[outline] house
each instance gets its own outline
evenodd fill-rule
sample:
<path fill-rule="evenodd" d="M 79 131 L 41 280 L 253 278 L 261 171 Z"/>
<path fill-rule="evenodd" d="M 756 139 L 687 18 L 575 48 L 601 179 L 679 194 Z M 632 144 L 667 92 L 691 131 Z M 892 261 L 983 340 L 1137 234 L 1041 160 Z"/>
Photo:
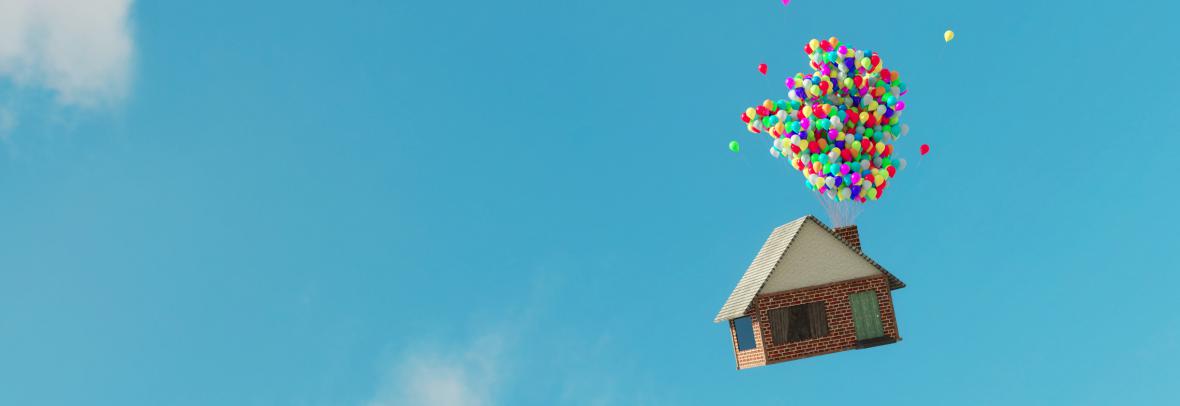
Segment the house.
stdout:
<path fill-rule="evenodd" d="M 832 230 L 811 215 L 775 228 L 715 318 L 714 322 L 728 321 L 738 370 L 818 355 L 891 343 L 900 340 L 890 292 L 906 285 L 861 251 L 858 232 L 855 225 Z"/>

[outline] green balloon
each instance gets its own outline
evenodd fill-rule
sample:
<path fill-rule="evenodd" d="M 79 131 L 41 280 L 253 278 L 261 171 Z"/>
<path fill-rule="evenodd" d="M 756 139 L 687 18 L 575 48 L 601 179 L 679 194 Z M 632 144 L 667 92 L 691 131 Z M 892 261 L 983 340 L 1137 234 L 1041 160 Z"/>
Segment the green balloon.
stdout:
<path fill-rule="evenodd" d="M 740 146 L 738 142 L 736 141 L 731 141 L 729 144 L 729 148 L 731 151 L 736 153 L 740 151 Z"/>

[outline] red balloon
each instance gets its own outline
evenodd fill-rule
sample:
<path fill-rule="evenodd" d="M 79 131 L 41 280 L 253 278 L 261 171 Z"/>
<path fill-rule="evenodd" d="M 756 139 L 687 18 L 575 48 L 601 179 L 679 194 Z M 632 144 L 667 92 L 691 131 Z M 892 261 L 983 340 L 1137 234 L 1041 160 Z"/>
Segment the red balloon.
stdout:
<path fill-rule="evenodd" d="M 758 70 L 761 74 L 765 75 L 767 72 L 767 65 L 764 63 L 758 65 Z"/>
<path fill-rule="evenodd" d="M 888 173 L 889 177 L 894 177 L 896 173 L 896 170 L 894 166 L 891 165 L 886 168 Z M 883 185 L 881 186 L 884 186 L 884 182 Z"/>
<path fill-rule="evenodd" d="M 742 121 L 748 123 L 750 122 L 750 118 L 743 112 L 741 115 L 741 117 Z"/>
<path fill-rule="evenodd" d="M 920 147 L 920 154 L 922 155 L 926 155 L 930 150 L 930 148 L 928 144 L 922 144 Z"/>

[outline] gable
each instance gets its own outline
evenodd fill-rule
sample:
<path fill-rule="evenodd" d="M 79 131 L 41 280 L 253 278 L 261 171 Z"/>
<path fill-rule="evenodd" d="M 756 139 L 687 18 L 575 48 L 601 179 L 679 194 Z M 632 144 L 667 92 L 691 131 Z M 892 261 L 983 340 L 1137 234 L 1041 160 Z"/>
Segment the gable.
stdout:
<path fill-rule="evenodd" d="M 766 294 L 822 285 L 842 281 L 867 277 L 885 275 L 882 271 L 863 256 L 853 250 L 821 226 L 815 222 L 805 222 L 799 230 L 782 258 L 774 268 L 758 294 Z"/>
<path fill-rule="evenodd" d="M 849 259 L 847 255 L 857 257 L 888 277 L 889 289 L 894 290 L 904 288 L 905 284 L 874 261 L 835 236 L 832 230 L 812 216 L 804 216 L 775 229 L 744 274 L 715 318 L 714 323 L 743 316 L 757 294 L 775 292 L 792 289 L 827 283 L 821 280 L 840 280 L 855 279 L 861 276 L 845 277 L 849 275 L 864 275 L 863 270 L 854 259 Z M 813 237 L 807 248 L 799 249 L 805 254 L 795 254 L 801 258 L 793 258 L 793 262 L 783 266 L 789 250 L 805 224 L 809 227 L 809 234 L 817 230 L 827 234 L 834 241 L 844 247 L 843 254 L 826 243 L 821 236 Z M 767 290 L 763 289 L 775 269 L 783 269 L 773 286 Z M 797 277 L 791 273 L 800 269 L 805 270 Z M 808 258 L 807 252 L 812 252 L 815 256 Z M 822 264 L 808 263 L 822 260 Z M 824 257 L 825 251 L 831 254 Z"/>

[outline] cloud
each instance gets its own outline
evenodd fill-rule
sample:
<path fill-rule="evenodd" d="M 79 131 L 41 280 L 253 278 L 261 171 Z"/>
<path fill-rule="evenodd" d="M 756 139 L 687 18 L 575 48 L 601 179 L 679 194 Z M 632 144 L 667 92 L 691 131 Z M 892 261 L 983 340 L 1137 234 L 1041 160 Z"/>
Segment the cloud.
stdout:
<path fill-rule="evenodd" d="M 503 339 L 499 334 L 487 333 L 462 346 L 467 349 L 459 353 L 437 349 L 408 351 L 394 368 L 388 372 L 379 386 L 378 393 L 366 406 L 418 405 L 425 406 L 481 406 L 493 404 L 494 389 L 501 379 Z"/>
<path fill-rule="evenodd" d="M 47 90 L 53 93 L 57 102 L 63 105 L 86 107 L 98 107 L 121 101 L 127 94 L 134 49 L 129 24 L 130 0 L 0 0 L 0 75 L 19 87 L 27 87 Z"/>

